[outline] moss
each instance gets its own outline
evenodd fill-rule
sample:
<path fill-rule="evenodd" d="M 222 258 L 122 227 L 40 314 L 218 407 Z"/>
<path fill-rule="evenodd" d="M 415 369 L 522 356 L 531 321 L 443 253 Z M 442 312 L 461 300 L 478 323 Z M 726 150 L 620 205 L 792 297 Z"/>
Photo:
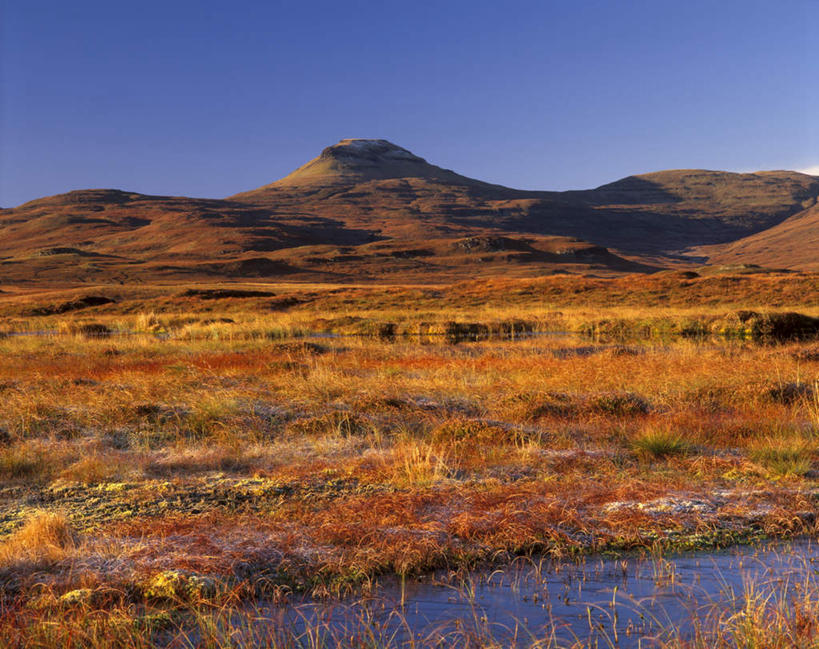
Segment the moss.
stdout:
<path fill-rule="evenodd" d="M 133 625 L 137 631 L 143 631 L 151 633 L 166 630 L 174 626 L 175 622 L 172 612 L 168 611 L 157 611 L 133 618 Z"/>
<path fill-rule="evenodd" d="M 59 604 L 67 607 L 80 606 L 90 606 L 94 600 L 95 590 L 88 588 L 81 588 L 66 592 L 57 599 Z"/>
<path fill-rule="evenodd" d="M 178 601 L 194 601 L 213 596 L 217 590 L 217 582 L 213 578 L 182 570 L 167 570 L 154 575 L 144 587 L 144 596 L 148 599 Z"/>
<path fill-rule="evenodd" d="M 134 486 L 128 483 L 118 482 L 114 482 L 110 483 L 106 483 L 96 486 L 99 491 L 110 493 L 121 493 L 130 489 Z"/>

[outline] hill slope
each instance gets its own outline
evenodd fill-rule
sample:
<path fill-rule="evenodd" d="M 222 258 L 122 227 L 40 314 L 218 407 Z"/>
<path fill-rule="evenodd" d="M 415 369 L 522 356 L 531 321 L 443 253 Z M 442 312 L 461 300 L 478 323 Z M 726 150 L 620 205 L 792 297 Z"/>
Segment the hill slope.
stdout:
<path fill-rule="evenodd" d="M 786 171 L 745 174 L 699 170 L 666 171 L 625 178 L 592 190 L 559 192 L 517 190 L 472 179 L 434 165 L 387 140 L 341 140 L 281 180 L 222 200 L 153 196 L 115 190 L 83 190 L 32 201 L 12 209 L 0 210 L 0 282 L 40 283 L 179 278 L 281 277 L 313 281 L 446 281 L 484 275 L 531 276 L 559 271 L 617 273 L 650 271 L 661 267 L 700 264 L 708 258 L 802 268 L 814 267 L 816 260 L 794 242 L 815 237 L 819 178 Z"/>
<path fill-rule="evenodd" d="M 575 237 L 636 254 L 663 255 L 694 246 L 728 242 L 768 228 L 815 203 L 819 194 L 819 179 L 801 173 L 784 171 L 745 174 L 700 170 L 666 171 L 625 178 L 593 190 L 564 192 L 522 191 L 473 180 L 435 166 L 384 140 L 343 140 L 280 181 L 233 196 L 233 200 L 266 206 L 287 213 L 301 212 L 333 218 L 355 228 L 390 237 L 463 236 L 476 227 L 504 233 L 515 232 Z"/>
<path fill-rule="evenodd" d="M 819 205 L 788 218 L 776 226 L 726 245 L 703 249 L 712 263 L 723 264 L 757 264 L 761 266 L 815 271 L 819 271 Z"/>

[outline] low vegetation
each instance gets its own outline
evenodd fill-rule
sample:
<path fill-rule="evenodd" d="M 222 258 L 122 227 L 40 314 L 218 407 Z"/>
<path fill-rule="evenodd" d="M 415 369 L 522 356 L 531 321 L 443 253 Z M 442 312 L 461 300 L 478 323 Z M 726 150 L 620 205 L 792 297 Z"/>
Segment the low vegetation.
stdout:
<path fill-rule="evenodd" d="M 68 556 L 70 552 L 77 548 L 77 537 L 66 516 L 53 512 L 44 511 L 31 513 L 22 526 L 0 544 L 0 566 L 8 567 L 17 564 L 26 564 L 41 565 L 45 562 L 55 562 Z"/>
<path fill-rule="evenodd" d="M 147 646 L 160 639 L 171 647 L 179 629 L 217 634 L 219 609 L 250 601 L 284 601 L 304 595 L 320 598 L 367 594 L 383 576 L 413 577 L 434 570 L 501 564 L 516 556 L 576 557 L 593 554 L 718 547 L 755 539 L 814 533 L 819 505 L 819 365 L 815 335 L 806 328 L 818 314 L 813 299 L 790 289 L 782 278 L 742 277 L 715 303 L 721 277 L 697 279 L 697 293 L 667 289 L 672 306 L 603 308 L 603 292 L 626 290 L 619 280 L 584 280 L 586 304 L 574 292 L 581 280 L 569 277 L 555 298 L 555 279 L 458 285 L 445 289 L 287 287 L 300 300 L 285 310 L 270 311 L 270 296 L 257 287 L 219 293 L 212 289 L 123 289 L 108 302 L 25 317 L 48 304 L 82 304 L 74 294 L 5 294 L 0 302 L 4 331 L 17 334 L 0 339 L 0 587 L 0 644 L 11 646 Z M 722 322 L 761 323 L 766 335 L 714 331 Z M 759 306 L 778 289 L 788 302 L 777 308 Z M 813 276 L 798 275 L 794 285 L 810 289 Z M 654 278 L 653 291 L 682 279 Z M 760 622 L 786 611 L 754 612 Z M 62 627 L 43 623 L 57 609 Z M 691 321 L 702 323 L 695 336 L 684 334 Z M 800 324 L 780 335 L 779 321 Z M 268 646 L 303 646 L 281 638 Z M 230 646 L 226 635 L 209 646 Z M 765 639 L 754 646 L 784 646 Z"/>

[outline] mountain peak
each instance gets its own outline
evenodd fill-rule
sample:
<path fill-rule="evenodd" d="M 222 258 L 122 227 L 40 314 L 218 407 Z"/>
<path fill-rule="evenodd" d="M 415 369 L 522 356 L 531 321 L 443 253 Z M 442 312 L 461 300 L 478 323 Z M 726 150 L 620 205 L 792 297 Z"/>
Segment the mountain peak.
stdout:
<path fill-rule="evenodd" d="M 284 178 L 272 184 L 273 187 L 306 185 L 325 185 L 354 184 L 376 180 L 399 178 L 420 178 L 459 184 L 474 184 L 478 182 L 433 165 L 408 150 L 383 139 L 347 138 L 323 150 L 320 155 L 294 171 Z"/>
<path fill-rule="evenodd" d="M 374 162 L 394 160 L 409 161 L 425 163 L 426 161 L 407 150 L 384 139 L 347 138 L 341 140 L 336 144 L 324 149 L 320 157 L 330 157 L 336 159 L 348 159 L 352 161 L 358 161 L 365 160 Z"/>

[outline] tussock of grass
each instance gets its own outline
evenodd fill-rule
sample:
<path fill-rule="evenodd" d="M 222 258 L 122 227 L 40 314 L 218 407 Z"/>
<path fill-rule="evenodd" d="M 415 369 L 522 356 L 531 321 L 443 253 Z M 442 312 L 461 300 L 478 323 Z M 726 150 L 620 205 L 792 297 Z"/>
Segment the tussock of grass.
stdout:
<path fill-rule="evenodd" d="M 200 440 L 218 436 L 239 416 L 239 407 L 235 400 L 227 397 L 214 396 L 195 403 L 190 412 L 186 413 L 183 423 L 183 431 L 190 440 Z"/>
<path fill-rule="evenodd" d="M 575 413 L 578 407 L 571 395 L 557 392 L 533 393 L 523 392 L 507 396 L 501 399 L 495 408 L 501 416 L 517 421 L 526 422 L 533 422 L 545 417 L 567 417 Z"/>
<path fill-rule="evenodd" d="M 67 467 L 59 474 L 60 478 L 66 481 L 92 484 L 121 479 L 127 473 L 136 472 L 132 462 L 130 466 L 117 457 L 109 456 L 102 456 L 95 454 L 80 459 Z"/>
<path fill-rule="evenodd" d="M 790 340 L 809 339 L 819 334 L 819 319 L 811 316 L 796 312 L 762 313 L 750 310 L 740 310 L 730 314 L 723 316 L 710 324 L 710 331 L 721 334 L 748 337 L 760 339 L 784 341 Z"/>
<path fill-rule="evenodd" d="M 640 455 L 657 459 L 661 459 L 676 456 L 686 455 L 692 451 L 692 445 L 678 433 L 662 428 L 651 428 L 644 431 L 631 442 L 632 450 Z"/>
<path fill-rule="evenodd" d="M 668 649 L 676 647 L 695 649 L 734 649 L 739 647 L 749 649 L 782 649 L 786 647 L 816 647 L 819 640 L 819 593 L 813 577 L 806 576 L 801 588 L 795 588 L 797 594 L 785 598 L 768 584 L 760 584 L 747 580 L 743 593 L 738 596 L 738 608 L 711 606 L 709 617 L 692 626 L 696 631 L 693 639 L 685 641 L 679 635 L 667 645 Z"/>
<path fill-rule="evenodd" d="M 25 524 L 0 545 L 0 565 L 8 565 L 13 563 L 26 562 L 57 561 L 64 558 L 77 548 L 79 542 L 78 537 L 66 517 L 61 514 L 50 512 L 39 512 L 30 517 Z"/>
<path fill-rule="evenodd" d="M 149 475 L 159 476 L 180 475 L 190 475 L 209 471 L 238 472 L 247 472 L 253 465 L 253 460 L 258 454 L 258 449 L 245 446 L 228 446 L 217 444 L 212 444 L 201 447 L 184 447 L 168 450 L 145 465 L 145 472 Z"/>
<path fill-rule="evenodd" d="M 780 382 L 768 388 L 766 394 L 772 401 L 788 405 L 801 401 L 809 401 L 813 396 L 813 386 L 802 382 Z"/>
<path fill-rule="evenodd" d="M 647 414 L 650 410 L 650 406 L 649 402 L 640 396 L 632 393 L 608 393 L 595 396 L 592 400 L 592 408 L 601 413 L 617 416 L 630 416 Z"/>
<path fill-rule="evenodd" d="M 288 433 L 298 436 L 305 435 L 309 436 L 328 435 L 341 438 L 361 437 L 373 432 L 373 427 L 370 422 L 358 415 L 344 411 L 335 411 L 323 415 L 296 420 L 288 426 Z"/>
<path fill-rule="evenodd" d="M 530 437 L 523 432 L 513 427 L 508 427 L 477 420 L 462 418 L 456 418 L 443 422 L 430 433 L 430 441 L 434 447 L 443 448 L 474 449 L 478 447 L 521 443 Z"/>
<path fill-rule="evenodd" d="M 813 467 L 813 457 L 816 451 L 815 444 L 803 438 L 783 436 L 779 438 L 766 437 L 753 442 L 750 446 L 750 457 L 776 476 L 803 476 Z"/>
<path fill-rule="evenodd" d="M 410 440 L 405 440 L 394 447 L 392 456 L 394 471 L 392 478 L 397 484 L 408 487 L 417 487 L 433 485 L 449 477 L 453 472 L 451 461 L 444 452 L 427 443 Z"/>
<path fill-rule="evenodd" d="M 58 329 L 59 334 L 72 335 L 82 337 L 87 337 L 91 338 L 108 336 L 112 333 L 112 329 L 106 324 L 99 322 L 86 322 L 70 320 L 64 320 L 59 322 Z"/>
<path fill-rule="evenodd" d="M 0 448 L 0 480 L 24 480 L 35 482 L 47 479 L 51 474 L 55 464 L 56 458 L 48 456 L 47 448 L 42 444 L 19 442 L 4 448 Z"/>

